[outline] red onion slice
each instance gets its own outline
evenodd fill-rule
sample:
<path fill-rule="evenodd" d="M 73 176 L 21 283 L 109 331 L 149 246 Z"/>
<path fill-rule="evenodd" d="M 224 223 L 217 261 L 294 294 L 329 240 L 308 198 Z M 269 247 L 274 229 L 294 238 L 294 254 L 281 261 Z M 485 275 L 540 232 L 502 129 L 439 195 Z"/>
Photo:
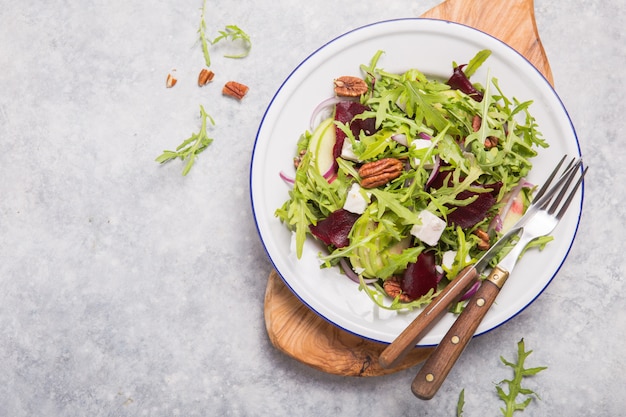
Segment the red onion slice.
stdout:
<path fill-rule="evenodd" d="M 310 128 L 312 132 L 315 128 L 317 119 L 319 115 L 322 111 L 328 107 L 336 105 L 338 103 L 346 101 L 356 101 L 357 98 L 333 97 L 329 97 L 331 98 L 326 99 L 319 103 L 313 111 L 310 120 Z"/>
<path fill-rule="evenodd" d="M 284 172 L 280 171 L 279 174 L 280 178 L 286 183 L 291 185 L 295 184 L 295 179 L 286 175 Z"/>
<path fill-rule="evenodd" d="M 356 283 L 360 283 L 359 275 L 355 273 L 350 264 L 346 259 L 347 258 L 341 258 L 339 262 L 340 265 L 346 276 L 351 280 Z M 364 279 L 364 283 L 369 284 L 374 283 L 378 279 Z"/>
<path fill-rule="evenodd" d="M 329 184 L 333 182 L 337 177 L 337 165 L 336 167 L 334 163 L 329 169 L 328 171 L 323 174 L 323 176 L 327 181 Z"/>
<path fill-rule="evenodd" d="M 433 181 L 437 176 L 439 172 L 441 165 L 441 158 L 437 154 L 434 159 L 434 165 L 430 175 L 425 185 L 425 189 L 428 190 Z"/>
<path fill-rule="evenodd" d="M 423 132 L 421 132 L 417 135 L 422 139 L 427 140 L 432 140 L 432 137 L 429 135 Z"/>
<path fill-rule="evenodd" d="M 470 288 L 465 294 L 460 297 L 459 301 L 464 301 L 472 297 L 476 292 L 480 286 L 481 282 L 480 280 L 477 280 Z"/>

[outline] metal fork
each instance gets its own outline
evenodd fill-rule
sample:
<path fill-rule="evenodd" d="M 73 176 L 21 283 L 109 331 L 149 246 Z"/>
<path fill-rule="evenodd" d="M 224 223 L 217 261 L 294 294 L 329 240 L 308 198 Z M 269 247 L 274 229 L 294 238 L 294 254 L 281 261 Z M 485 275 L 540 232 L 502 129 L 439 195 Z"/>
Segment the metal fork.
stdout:
<path fill-rule="evenodd" d="M 582 181 L 587 169 L 582 169 L 582 160 L 578 159 L 558 181 L 562 189 L 555 195 L 547 195 L 540 198 L 535 206 L 536 213 L 523 225 L 522 233 L 518 241 L 508 254 L 503 258 L 482 283 L 475 295 L 470 299 L 464 310 L 455 322 L 434 351 L 423 365 L 412 383 L 412 391 L 419 399 L 431 399 L 436 393 L 474 334 L 479 325 L 491 306 L 515 265 L 520 255 L 529 243 L 539 237 L 545 236 L 553 231 L 567 210 L 574 196 Z"/>

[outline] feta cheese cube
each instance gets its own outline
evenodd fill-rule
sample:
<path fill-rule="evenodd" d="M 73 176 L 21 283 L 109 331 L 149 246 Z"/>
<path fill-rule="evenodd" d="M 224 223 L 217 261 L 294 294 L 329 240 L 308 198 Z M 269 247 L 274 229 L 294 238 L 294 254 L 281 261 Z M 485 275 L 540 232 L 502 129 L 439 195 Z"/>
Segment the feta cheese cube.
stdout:
<path fill-rule="evenodd" d="M 431 246 L 435 246 L 439 240 L 446 226 L 446 222 L 425 209 L 423 210 L 417 215 L 422 224 L 415 224 L 411 229 L 411 234 L 423 242 Z"/>
<path fill-rule="evenodd" d="M 360 185 L 354 182 L 348 191 L 346 199 L 343 208 L 348 211 L 357 214 L 362 214 L 368 206 L 369 202 L 362 194 Z"/>
<path fill-rule="evenodd" d="M 442 266 L 448 269 L 451 269 L 453 265 L 457 252 L 458 251 L 453 251 L 449 250 L 449 251 L 444 252 L 442 256 Z"/>
<path fill-rule="evenodd" d="M 451 269 L 453 266 L 455 259 L 457 255 L 457 251 L 454 251 L 450 250 L 445 252 L 444 252 L 442 256 L 442 266 L 447 269 Z M 465 260 L 466 264 L 470 262 L 471 258 L 469 255 L 466 255 Z"/>
<path fill-rule="evenodd" d="M 416 150 L 428 148 L 434 143 L 430 140 L 422 139 L 415 139 L 411 142 L 411 146 Z M 428 163 L 433 161 L 430 161 L 425 164 L 425 168 L 429 169 L 432 168 L 432 163 Z M 421 161 L 419 157 L 414 159 L 416 165 L 419 165 Z"/>
<path fill-rule="evenodd" d="M 353 161 L 358 162 L 360 162 L 359 158 L 358 158 L 354 152 L 352 144 L 347 138 L 343 143 L 341 152 L 340 156 L 344 159 Z"/>

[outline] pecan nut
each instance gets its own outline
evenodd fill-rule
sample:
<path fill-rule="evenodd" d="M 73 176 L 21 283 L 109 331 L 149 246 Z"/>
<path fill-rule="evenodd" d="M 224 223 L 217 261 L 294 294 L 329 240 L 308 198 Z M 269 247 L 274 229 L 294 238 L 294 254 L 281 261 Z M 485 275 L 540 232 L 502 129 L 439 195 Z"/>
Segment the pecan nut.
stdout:
<path fill-rule="evenodd" d="M 497 147 L 498 143 L 499 142 L 497 137 L 493 136 L 490 136 L 486 138 L 484 142 L 484 146 L 486 149 L 490 149 L 496 147 Z"/>
<path fill-rule="evenodd" d="M 398 296 L 399 301 L 407 303 L 413 301 L 409 295 L 403 292 L 399 277 L 393 276 L 383 282 L 383 289 L 388 296 L 395 299 Z"/>
<path fill-rule="evenodd" d="M 177 82 L 177 79 L 171 74 L 173 73 L 168 73 L 166 80 L 166 86 L 167 88 L 171 88 L 175 86 Z"/>
<path fill-rule="evenodd" d="M 400 176 L 404 168 L 404 164 L 399 159 L 393 158 L 386 158 L 376 161 L 367 163 L 361 166 L 358 172 L 361 179 L 361 187 L 366 188 L 375 188 L 383 185 Z"/>
<path fill-rule="evenodd" d="M 490 238 L 487 232 L 484 231 L 480 229 L 476 229 L 473 233 L 474 234 L 480 239 L 478 243 L 477 242 L 477 247 L 481 250 L 488 250 L 490 247 Z"/>
<path fill-rule="evenodd" d="M 497 146 L 498 144 L 498 138 L 494 136 L 490 136 L 486 138 L 484 142 L 484 146 L 486 149 L 490 149 Z M 472 130 L 477 133 L 480 129 L 482 124 L 482 118 L 475 114 L 472 120 Z"/>
<path fill-rule="evenodd" d="M 198 86 L 203 86 L 212 81 L 215 75 L 212 71 L 205 68 L 203 68 L 200 72 L 198 78 Z"/>
<path fill-rule="evenodd" d="M 357 97 L 364 94 L 368 91 L 368 87 L 366 83 L 363 79 L 357 77 L 351 76 L 342 76 L 334 80 L 334 90 L 337 96 L 344 97 Z"/>
<path fill-rule="evenodd" d="M 249 87 L 243 84 L 233 81 L 229 81 L 223 86 L 222 93 L 240 100 L 248 93 Z"/>
<path fill-rule="evenodd" d="M 480 116 L 476 115 L 474 115 L 472 121 L 472 128 L 473 132 L 477 132 L 479 131 L 482 124 L 482 119 Z"/>

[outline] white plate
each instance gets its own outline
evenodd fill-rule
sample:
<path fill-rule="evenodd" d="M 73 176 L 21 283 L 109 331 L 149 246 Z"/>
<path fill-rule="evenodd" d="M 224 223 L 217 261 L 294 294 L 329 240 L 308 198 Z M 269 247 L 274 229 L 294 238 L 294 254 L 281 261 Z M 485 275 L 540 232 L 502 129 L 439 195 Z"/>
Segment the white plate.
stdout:
<path fill-rule="evenodd" d="M 522 56 L 500 41 L 484 33 L 462 25 L 429 19 L 401 19 L 375 23 L 349 32 L 324 45 L 308 57 L 292 72 L 279 89 L 268 108 L 259 128 L 252 158 L 250 176 L 251 200 L 259 234 L 273 265 L 285 282 L 301 301 L 326 320 L 354 334 L 371 340 L 390 343 L 411 321 L 419 312 L 399 313 L 380 309 L 351 281 L 334 269 L 320 269 L 318 259 L 319 247 L 309 239 L 299 261 L 290 249 L 291 233 L 273 214 L 288 198 L 289 187 L 279 178 L 279 171 L 293 172 L 292 160 L 298 138 L 309 126 L 309 120 L 313 110 L 320 102 L 333 95 L 332 80 L 341 75 L 360 75 L 359 66 L 368 63 L 377 50 L 386 51 L 378 65 L 389 72 L 402 72 L 415 67 L 428 75 L 447 78 L 451 72 L 452 62 L 467 63 L 479 50 L 488 49 L 493 53 L 471 80 L 486 85 L 487 71 L 498 80 L 506 96 L 535 101 L 530 109 L 550 147 L 540 151 L 529 179 L 540 184 L 565 153 L 573 157 L 581 154 L 573 126 L 561 101 L 546 79 Z M 544 251 L 529 250 L 520 262 L 477 331 L 481 335 L 512 318 L 539 296 L 556 274 L 566 258 L 576 233 L 582 208 L 583 193 L 581 188 L 573 205 L 553 234 L 555 238 Z M 437 344 L 454 321 L 454 315 L 448 314 L 419 343 L 423 346 Z"/>

